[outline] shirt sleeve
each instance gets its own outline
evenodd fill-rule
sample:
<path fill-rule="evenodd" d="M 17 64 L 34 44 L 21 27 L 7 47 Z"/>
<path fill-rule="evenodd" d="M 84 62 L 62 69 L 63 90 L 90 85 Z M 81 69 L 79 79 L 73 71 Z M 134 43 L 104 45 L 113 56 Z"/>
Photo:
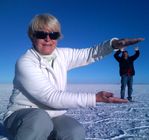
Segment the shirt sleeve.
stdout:
<path fill-rule="evenodd" d="M 113 50 L 111 42 L 113 40 L 110 40 L 103 42 L 95 46 L 89 48 L 81 49 L 67 49 L 65 53 L 66 53 L 65 56 L 67 58 L 67 62 L 68 70 L 81 66 L 87 65 L 96 61 L 100 60 L 106 56 L 106 55 L 110 54 Z"/>

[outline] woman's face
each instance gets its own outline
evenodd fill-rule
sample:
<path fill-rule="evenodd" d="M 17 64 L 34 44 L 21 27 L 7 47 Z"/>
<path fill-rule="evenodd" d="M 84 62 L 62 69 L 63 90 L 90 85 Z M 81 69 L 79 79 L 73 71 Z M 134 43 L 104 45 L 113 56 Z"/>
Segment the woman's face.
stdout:
<path fill-rule="evenodd" d="M 52 54 L 52 53 L 55 49 L 57 45 L 57 41 L 58 37 L 57 39 L 51 37 L 51 38 L 49 37 L 56 34 L 54 33 L 59 33 L 57 32 L 51 32 L 48 30 L 41 30 L 43 31 L 39 31 L 35 32 L 35 34 L 33 40 L 33 45 L 37 52 L 43 55 L 48 55 Z"/>

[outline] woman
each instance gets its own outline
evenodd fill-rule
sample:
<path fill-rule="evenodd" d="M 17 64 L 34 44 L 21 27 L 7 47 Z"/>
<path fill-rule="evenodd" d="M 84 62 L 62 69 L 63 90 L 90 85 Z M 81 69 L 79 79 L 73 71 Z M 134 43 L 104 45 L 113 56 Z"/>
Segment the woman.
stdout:
<path fill-rule="evenodd" d="M 29 37 L 32 42 L 32 48 L 30 49 L 17 61 L 15 69 L 15 75 L 13 83 L 14 87 L 12 95 L 11 95 L 7 113 L 5 115 L 5 119 L 4 123 L 8 131 L 14 140 L 51 140 L 55 139 L 76 140 L 81 140 L 85 139 L 85 133 L 83 127 L 75 120 L 65 115 L 66 109 L 71 108 L 94 106 L 96 105 L 96 102 L 103 102 L 124 103 L 128 100 L 121 99 L 114 97 L 112 93 L 104 91 L 101 91 L 95 94 L 87 93 L 74 93 L 76 92 L 69 93 L 65 90 L 67 79 L 67 71 L 77 67 L 87 65 L 101 59 L 106 55 L 110 53 L 116 48 L 124 47 L 128 45 L 136 43 L 143 40 L 142 38 L 134 39 L 113 39 L 91 48 L 81 49 L 60 48 L 56 48 L 58 39 L 60 39 L 62 35 L 59 21 L 55 17 L 51 15 L 46 14 L 42 14 L 34 17 L 29 26 L 28 33 Z"/>

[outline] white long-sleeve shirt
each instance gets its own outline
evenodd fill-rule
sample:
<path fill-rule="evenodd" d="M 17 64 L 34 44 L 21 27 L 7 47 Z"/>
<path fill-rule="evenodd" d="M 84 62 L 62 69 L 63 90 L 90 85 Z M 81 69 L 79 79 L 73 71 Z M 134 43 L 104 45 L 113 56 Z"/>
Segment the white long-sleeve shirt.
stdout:
<path fill-rule="evenodd" d="M 67 71 L 77 67 L 84 66 L 101 59 L 102 58 L 113 51 L 113 49 L 111 46 L 111 40 L 103 42 L 99 45 L 90 48 L 82 49 L 60 48 L 56 48 L 52 55 L 54 54 L 57 57 L 53 60 L 52 65 L 34 49 L 30 49 L 17 61 L 15 71 L 15 77 L 13 82 L 14 88 L 10 100 L 7 113 L 5 118 L 15 111 L 20 109 L 27 108 L 40 108 L 46 110 L 51 117 L 53 117 L 64 114 L 68 108 L 86 107 L 91 106 L 96 106 L 96 98 L 95 94 L 89 93 L 81 93 L 69 92 L 65 91 L 67 80 Z"/>

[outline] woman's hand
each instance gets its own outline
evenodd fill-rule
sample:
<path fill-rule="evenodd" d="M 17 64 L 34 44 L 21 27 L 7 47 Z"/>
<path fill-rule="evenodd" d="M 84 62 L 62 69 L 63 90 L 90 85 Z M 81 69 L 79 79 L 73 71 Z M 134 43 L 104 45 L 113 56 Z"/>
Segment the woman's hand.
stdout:
<path fill-rule="evenodd" d="M 113 93 L 108 92 L 104 91 L 100 91 L 102 92 L 98 92 L 96 95 L 96 102 L 100 102 L 111 103 L 126 103 L 129 101 L 125 99 L 116 98 L 118 97 L 113 97 Z"/>
<path fill-rule="evenodd" d="M 130 45 L 133 45 L 139 42 L 144 41 L 144 38 L 131 38 L 133 39 L 129 38 L 125 38 L 123 39 L 113 39 L 112 42 L 112 47 L 115 49 L 119 49 L 124 48 Z"/>

